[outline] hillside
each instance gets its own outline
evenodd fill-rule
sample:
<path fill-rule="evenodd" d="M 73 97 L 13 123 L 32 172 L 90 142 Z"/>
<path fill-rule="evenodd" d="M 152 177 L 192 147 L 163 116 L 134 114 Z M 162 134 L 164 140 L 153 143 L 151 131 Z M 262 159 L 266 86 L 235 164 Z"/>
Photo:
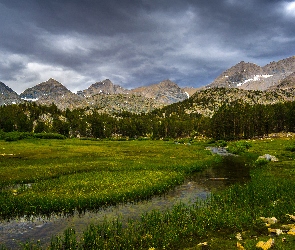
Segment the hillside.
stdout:
<path fill-rule="evenodd" d="M 53 97 L 58 95 L 62 95 L 66 94 L 71 93 L 71 91 L 67 89 L 67 88 L 57 81 L 51 78 L 47 81 L 41 83 L 33 87 L 27 89 L 22 93 L 20 95 L 21 98 L 25 100 L 38 100 L 43 97 L 46 96 L 51 96 Z"/>
<path fill-rule="evenodd" d="M 86 97 L 87 102 L 88 106 L 102 113 L 116 113 L 126 111 L 133 113 L 137 113 L 138 114 L 143 112 L 144 113 L 150 112 L 156 108 L 160 108 L 164 106 L 164 104 L 156 101 L 153 99 L 144 97 L 140 95 L 130 94 L 111 94 L 107 95 L 103 94 L 99 94 Z"/>
<path fill-rule="evenodd" d="M 189 114 L 194 113 L 201 114 L 205 116 L 211 117 L 223 104 L 228 104 L 237 101 L 245 102 L 251 105 L 258 104 L 273 104 L 281 102 L 291 101 L 295 101 L 295 88 L 283 89 L 279 89 L 263 91 L 255 90 L 246 90 L 235 88 L 211 88 L 196 92 L 191 98 L 182 102 L 178 103 L 172 105 L 174 110 L 184 110 L 182 111 Z"/>

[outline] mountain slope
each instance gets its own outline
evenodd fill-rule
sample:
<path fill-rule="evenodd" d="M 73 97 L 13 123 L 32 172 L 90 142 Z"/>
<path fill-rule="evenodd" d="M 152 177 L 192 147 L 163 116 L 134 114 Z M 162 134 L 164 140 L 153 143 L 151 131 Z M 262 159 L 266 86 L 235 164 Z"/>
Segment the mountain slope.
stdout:
<path fill-rule="evenodd" d="M 270 88 L 271 90 L 278 89 L 284 89 L 286 90 L 291 88 L 295 88 L 295 72 L 294 72 L 282 80 L 276 85 L 275 85 Z"/>
<path fill-rule="evenodd" d="M 144 96 L 144 97 L 153 99 L 158 102 L 166 105 L 181 101 L 182 101 L 188 98 L 188 95 L 175 83 L 169 80 L 167 80 L 160 82 L 160 83 L 142 87 L 137 88 L 130 91 L 132 94 Z"/>
<path fill-rule="evenodd" d="M 293 56 L 288 58 L 280 60 L 277 62 L 272 62 L 268 64 L 263 67 L 264 72 L 268 74 L 285 74 L 286 76 L 289 75 L 295 71 L 295 56 Z"/>
<path fill-rule="evenodd" d="M 295 101 L 295 88 L 290 88 L 286 90 L 282 89 L 278 89 L 265 91 L 251 90 L 246 90 L 235 88 L 211 88 L 196 92 L 192 97 L 184 101 L 179 103 L 173 104 L 175 110 L 184 110 L 182 111 L 189 114 L 194 113 L 201 114 L 205 116 L 211 116 L 224 104 L 229 104 L 237 101 L 247 103 L 251 105 L 258 104 L 273 104 L 281 102 L 291 101 Z"/>
<path fill-rule="evenodd" d="M 2 82 L 0 82 L 0 106 L 2 105 L 6 105 L 20 103 L 22 102 L 21 98 L 19 97 L 17 93 L 10 88 Z"/>
<path fill-rule="evenodd" d="M 156 101 L 150 98 L 147 98 L 139 95 L 129 94 L 116 94 L 110 95 L 98 94 L 96 95 L 90 96 L 86 98 L 89 107 L 93 108 L 98 111 L 102 113 L 118 113 L 126 111 L 133 113 L 146 113 L 151 111 L 156 108 L 160 108 L 164 106 L 163 104 Z"/>

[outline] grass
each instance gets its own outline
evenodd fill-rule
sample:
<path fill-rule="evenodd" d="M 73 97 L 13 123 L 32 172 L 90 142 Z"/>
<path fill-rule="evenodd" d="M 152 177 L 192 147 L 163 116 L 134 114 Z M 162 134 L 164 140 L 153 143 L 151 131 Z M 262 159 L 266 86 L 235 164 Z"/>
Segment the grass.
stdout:
<path fill-rule="evenodd" d="M 181 183 L 189 172 L 197 171 L 204 167 L 205 163 L 215 159 L 204 148 L 204 143 L 196 143 L 192 145 L 176 144 L 171 141 L 91 141 L 71 139 L 63 140 L 39 140 L 34 139 L 9 142 L 0 141 L 0 170 L 1 182 L 0 203 L 3 204 L 0 209 L 0 218 L 7 219 L 15 217 L 37 215 L 49 215 L 53 212 L 67 214 L 71 213 L 75 210 L 82 212 L 86 210 L 97 209 L 111 204 L 148 198 L 153 195 L 163 193 L 172 187 Z"/>
<path fill-rule="evenodd" d="M 198 244 L 206 242 L 209 249 L 237 249 L 237 241 L 246 249 L 257 249 L 256 244 L 260 241 L 266 241 L 271 238 L 268 232 L 268 227 L 283 229 L 283 224 L 294 224 L 286 214 L 295 214 L 295 202 L 294 198 L 295 188 L 294 182 L 295 178 L 295 153 L 289 148 L 294 144 L 294 140 L 282 139 L 265 139 L 248 141 L 251 147 L 247 146 L 247 150 L 239 150 L 252 166 L 250 183 L 244 184 L 237 184 L 211 195 L 209 199 L 197 202 L 193 205 L 185 205 L 181 204 L 163 212 L 155 211 L 142 215 L 141 219 L 130 221 L 124 227 L 120 219 L 109 221 L 96 225 L 89 225 L 88 229 L 84 231 L 83 235 L 78 236 L 73 229 L 67 229 L 62 236 L 53 237 L 49 249 L 200 249 L 206 249 Z M 135 142 L 123 144 L 108 144 L 117 146 L 116 153 L 121 150 L 120 156 L 113 156 L 120 164 L 110 167 L 110 172 L 124 172 L 140 174 L 133 179 L 142 179 L 143 186 L 147 185 L 142 173 L 146 175 L 149 183 L 150 179 L 149 175 L 154 176 L 160 176 L 161 181 L 154 180 L 150 187 L 153 187 L 165 180 L 177 180 L 195 169 L 195 165 L 204 166 L 201 162 L 213 161 L 210 155 L 203 150 L 205 143 L 200 142 L 189 146 L 172 144 L 171 142 L 155 142 L 147 141 L 142 144 Z M 286 234 L 273 237 L 275 244 L 271 249 L 294 249 L 295 236 Z M 276 156 L 280 161 L 259 165 L 253 164 L 258 156 L 268 154 Z M 276 217 L 278 222 L 267 227 L 260 217 Z M 82 173 L 74 174 L 79 180 L 81 175 L 83 179 L 95 182 L 95 178 L 82 176 L 88 173 L 89 169 Z M 36 243 L 27 243 L 23 249 L 41 249 L 41 246 Z M 175 160 L 175 150 L 181 155 L 179 160 Z M 72 175 L 61 175 L 63 182 Z M 236 142 L 229 142 L 228 146 L 237 147 Z M 138 151 L 147 153 L 149 157 L 142 153 L 141 157 L 138 157 Z M 94 142 L 98 145 L 106 142 Z M 128 174 L 123 179 L 127 182 Z M 168 160 L 164 165 L 163 158 Z M 136 148 L 136 153 L 130 149 Z M 168 173 L 173 173 L 170 179 Z M 138 184 L 136 191 L 142 185 Z M 240 233 L 240 239 L 235 238 Z M 66 143 L 77 143 L 70 141 Z M 126 153 L 126 158 L 122 157 Z M 154 171 L 158 174 L 153 175 Z M 196 164 L 192 164 L 195 160 Z"/>

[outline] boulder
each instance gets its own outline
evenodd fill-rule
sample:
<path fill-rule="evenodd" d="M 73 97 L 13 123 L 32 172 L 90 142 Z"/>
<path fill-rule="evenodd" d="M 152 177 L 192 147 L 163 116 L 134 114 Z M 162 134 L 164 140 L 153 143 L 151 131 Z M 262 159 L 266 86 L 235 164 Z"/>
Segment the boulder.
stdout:
<path fill-rule="evenodd" d="M 258 159 L 264 159 L 268 161 L 277 162 L 278 160 L 276 157 L 269 154 L 264 154 L 266 155 L 260 156 L 259 155 Z"/>

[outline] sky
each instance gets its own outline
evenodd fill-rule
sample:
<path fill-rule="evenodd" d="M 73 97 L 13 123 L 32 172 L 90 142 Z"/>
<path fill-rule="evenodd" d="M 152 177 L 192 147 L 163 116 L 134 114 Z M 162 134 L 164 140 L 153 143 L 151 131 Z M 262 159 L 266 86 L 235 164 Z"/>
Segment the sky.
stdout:
<path fill-rule="evenodd" d="M 114 83 L 128 89 L 160 82 L 166 79 L 176 82 L 179 86 L 200 87 L 210 83 L 225 70 L 241 61 L 250 62 L 263 66 L 272 61 L 276 61 L 295 55 L 295 1 L 264 0 L 71 0 L 0 0 L 0 81 L 19 93 L 52 77 L 74 92 L 88 88 L 91 84 L 108 78 Z"/>

